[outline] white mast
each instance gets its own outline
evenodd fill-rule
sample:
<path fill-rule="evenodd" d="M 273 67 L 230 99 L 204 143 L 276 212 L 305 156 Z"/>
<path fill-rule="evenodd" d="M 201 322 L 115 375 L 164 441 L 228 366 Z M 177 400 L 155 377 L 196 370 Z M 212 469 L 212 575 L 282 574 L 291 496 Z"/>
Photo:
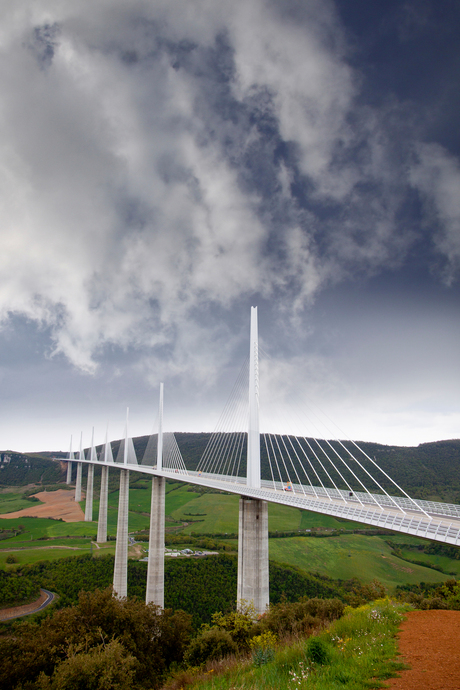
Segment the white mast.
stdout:
<path fill-rule="evenodd" d="M 260 443 L 259 420 L 259 380 L 258 357 L 258 330 L 257 307 L 251 307 L 250 344 L 249 387 L 249 417 L 248 440 L 247 469 L 247 485 L 252 488 L 260 488 Z"/>
<path fill-rule="evenodd" d="M 105 442 L 104 457 L 104 462 L 108 462 L 113 463 L 113 455 L 112 451 L 111 444 L 108 439 L 108 430 L 109 424 L 107 423 Z"/>
<path fill-rule="evenodd" d="M 158 439 L 157 448 L 157 470 L 162 470 L 163 439 L 163 388 L 164 384 L 160 383 L 159 411 Z"/>
<path fill-rule="evenodd" d="M 129 407 L 127 407 L 126 416 L 125 438 L 124 451 L 124 457 L 123 462 L 126 466 L 128 463 L 128 425 Z"/>

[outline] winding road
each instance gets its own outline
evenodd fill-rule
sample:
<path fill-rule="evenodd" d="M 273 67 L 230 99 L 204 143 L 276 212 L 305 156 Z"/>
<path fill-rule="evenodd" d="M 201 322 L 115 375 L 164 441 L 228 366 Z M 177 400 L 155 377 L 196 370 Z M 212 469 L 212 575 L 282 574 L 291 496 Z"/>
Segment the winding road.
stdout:
<path fill-rule="evenodd" d="M 40 589 L 41 595 L 38 601 L 31 604 L 15 607 L 8 609 L 3 609 L 0 613 L 0 621 L 4 622 L 28 615 L 36 613 L 42 610 L 52 603 L 56 595 L 48 590 L 42 588 Z M 41 601 L 43 595 L 47 595 L 45 599 Z M 31 605 L 35 608 L 30 609 Z M 11 615 L 7 614 L 11 611 Z M 39 604 L 36 606 L 33 604 Z"/>

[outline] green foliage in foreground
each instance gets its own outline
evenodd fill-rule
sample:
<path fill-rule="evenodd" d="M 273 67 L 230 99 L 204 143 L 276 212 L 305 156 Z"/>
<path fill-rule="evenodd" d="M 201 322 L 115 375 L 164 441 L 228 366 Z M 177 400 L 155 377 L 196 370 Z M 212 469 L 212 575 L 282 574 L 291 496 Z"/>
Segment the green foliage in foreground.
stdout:
<path fill-rule="evenodd" d="M 24 622 L 15 625 L 12 635 L 0 637 L 0 674 L 3 690 L 24 689 L 57 690 L 74 688 L 87 690 L 108 688 L 122 690 L 137 690 L 157 688 L 171 664 L 181 662 L 190 634 L 190 616 L 183 612 L 174 612 L 133 600 L 114 598 L 111 588 L 89 594 L 80 594 L 78 605 L 55 612 L 54 616 L 39 623 Z"/>
<path fill-rule="evenodd" d="M 270 606 L 264 615 L 258 617 L 252 604 L 242 604 L 238 609 L 227 613 L 215 612 L 212 617 L 212 625 L 204 625 L 191 643 L 186 653 L 186 662 L 192 666 L 202 665 L 208 661 L 230 654 L 248 652 L 250 648 L 257 666 L 263 665 L 273 658 L 275 642 L 279 639 L 303 638 L 311 634 L 312 630 L 324 627 L 341 616 L 344 610 L 344 604 L 338 599 L 323 600 L 318 598 L 308 599 L 304 597 L 296 602 L 281 602 Z"/>
<path fill-rule="evenodd" d="M 393 661 L 397 651 L 395 636 L 406 608 L 383 599 L 355 610 L 349 609 L 344 617 L 334 622 L 328 630 L 315 637 L 282 647 L 275 651 L 273 660 L 261 665 L 255 665 L 252 659 L 242 661 L 219 675 L 209 670 L 200 676 L 207 679 L 190 683 L 187 690 L 235 690 L 240 688 L 261 690 L 305 688 L 313 690 L 330 690 L 347 686 L 351 690 L 363 690 L 374 687 L 383 687 L 383 681 L 395 675 L 404 665 Z"/>

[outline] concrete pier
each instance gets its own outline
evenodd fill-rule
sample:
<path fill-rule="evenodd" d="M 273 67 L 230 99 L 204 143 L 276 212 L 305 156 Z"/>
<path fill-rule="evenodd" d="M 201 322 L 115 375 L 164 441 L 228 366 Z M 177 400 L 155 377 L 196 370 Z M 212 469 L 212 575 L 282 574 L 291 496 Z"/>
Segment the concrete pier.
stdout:
<path fill-rule="evenodd" d="M 105 543 L 107 540 L 107 520 L 108 498 L 108 478 L 109 470 L 108 466 L 102 466 L 101 473 L 101 482 L 100 493 L 99 512 L 98 521 L 97 542 L 99 543 Z"/>
<path fill-rule="evenodd" d="M 77 466 L 76 486 L 75 491 L 75 499 L 76 503 L 81 501 L 82 486 L 82 463 L 78 461 Z"/>
<path fill-rule="evenodd" d="M 165 524 L 165 477 L 152 477 L 152 491 L 150 521 L 149 548 L 148 561 L 146 596 L 146 604 L 153 603 L 164 609 L 164 546 Z"/>
<path fill-rule="evenodd" d="M 260 614 L 264 613 L 269 602 L 268 537 L 268 502 L 241 496 L 239 506 L 239 529 L 237 599 L 238 603 L 244 600 L 249 603 L 253 603 L 256 611 Z"/>
<path fill-rule="evenodd" d="M 127 571 L 128 549 L 128 519 L 129 497 L 129 470 L 123 469 L 120 472 L 120 485 L 117 527 L 116 544 L 113 585 L 114 594 L 120 598 L 127 596 Z"/>
<path fill-rule="evenodd" d="M 92 521 L 93 517 L 93 497 L 94 475 L 94 465 L 90 464 L 88 465 L 87 484 L 86 496 L 85 513 L 85 521 Z"/>
<path fill-rule="evenodd" d="M 67 485 L 71 484 L 72 478 L 72 462 L 69 461 L 67 464 L 67 470 L 66 483 Z"/>

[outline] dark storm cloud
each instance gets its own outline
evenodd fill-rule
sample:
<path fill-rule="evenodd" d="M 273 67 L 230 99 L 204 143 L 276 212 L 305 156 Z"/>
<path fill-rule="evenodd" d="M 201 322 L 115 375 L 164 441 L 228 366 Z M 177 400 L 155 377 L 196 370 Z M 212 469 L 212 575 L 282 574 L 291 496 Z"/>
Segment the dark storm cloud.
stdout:
<path fill-rule="evenodd" d="M 460 264 L 460 178 L 455 124 L 459 102 L 451 97 L 459 66 L 454 27 L 460 14 L 455 3 L 447 3 L 448 19 L 434 2 L 333 2 L 314 0 L 279 3 L 260 0 L 225 2 L 178 0 L 151 3 L 96 0 L 83 8 L 73 2 L 42 0 L 4 6 L 4 22 L 0 31 L 1 145 L 0 181 L 2 218 L 0 317 L 5 325 L 14 314 L 48 335 L 42 353 L 92 375 L 99 390 L 104 382 L 97 377 L 124 370 L 153 384 L 168 376 L 210 389 L 219 378 L 219 368 L 231 362 L 242 338 L 237 312 L 256 302 L 264 306 L 272 323 L 285 324 L 298 346 L 293 363 L 310 331 L 304 317 L 322 295 L 349 283 L 403 270 L 417 259 L 437 281 L 455 287 Z M 306 369 L 328 370 L 318 360 Z M 283 360 L 279 371 L 296 367 Z"/>

